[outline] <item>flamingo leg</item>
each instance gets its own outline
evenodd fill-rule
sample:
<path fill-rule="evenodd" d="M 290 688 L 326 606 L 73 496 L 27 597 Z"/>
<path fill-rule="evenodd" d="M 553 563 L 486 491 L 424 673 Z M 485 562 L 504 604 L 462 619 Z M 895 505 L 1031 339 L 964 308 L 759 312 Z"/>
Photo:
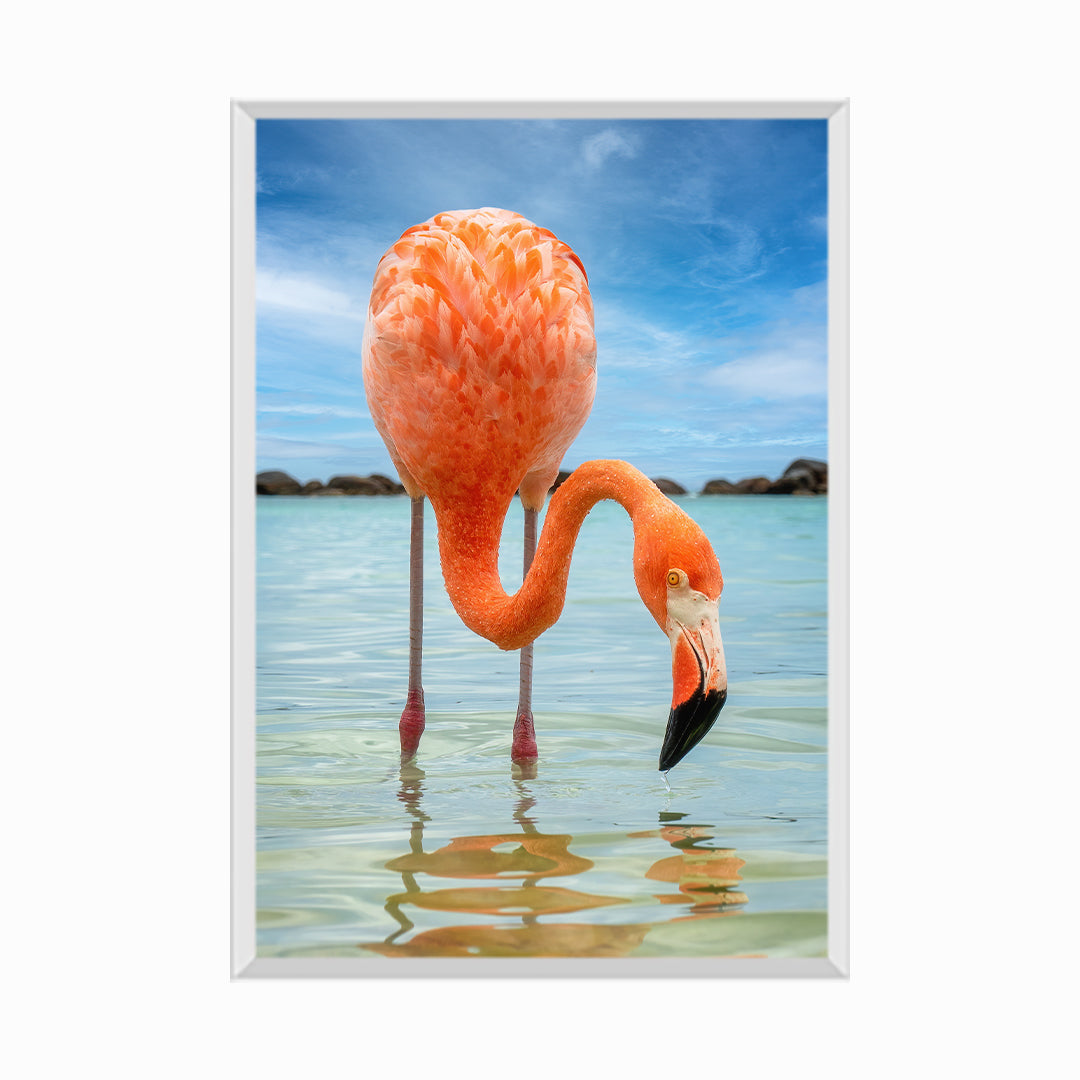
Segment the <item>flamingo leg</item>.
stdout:
<path fill-rule="evenodd" d="M 424 497 L 412 498 L 410 535 L 409 674 L 407 700 L 399 725 L 400 744 L 402 760 L 407 760 L 415 755 L 425 724 L 425 710 L 421 674 L 423 623 L 423 545 Z"/>
<path fill-rule="evenodd" d="M 513 761 L 528 761 L 537 759 L 538 754 L 531 703 L 533 664 L 533 642 L 520 649 L 520 667 L 519 700 L 515 722 L 511 756 Z M 524 563 L 523 576 L 527 576 L 532 563 L 536 548 L 537 510 L 525 508 L 524 545 Z"/>

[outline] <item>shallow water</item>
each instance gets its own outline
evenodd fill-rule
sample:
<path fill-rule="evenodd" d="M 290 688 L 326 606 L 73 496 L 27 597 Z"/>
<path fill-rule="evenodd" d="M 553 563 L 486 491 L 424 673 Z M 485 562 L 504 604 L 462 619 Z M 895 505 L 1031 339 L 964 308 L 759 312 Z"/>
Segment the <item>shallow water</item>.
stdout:
<path fill-rule="evenodd" d="M 405 497 L 303 498 L 261 497 L 257 500 L 258 946 L 259 956 L 352 957 L 383 963 L 393 956 L 823 956 L 826 952 L 826 547 L 827 499 L 780 496 L 720 496 L 677 499 L 709 534 L 725 576 L 720 616 L 729 676 L 729 699 L 711 733 L 665 778 L 656 768 L 671 695 L 669 645 L 637 597 L 631 567 L 632 527 L 619 505 L 602 502 L 590 514 L 578 539 L 563 618 L 536 642 L 534 709 L 541 758 L 530 776 L 508 760 L 518 680 L 517 653 L 504 653 L 463 627 L 443 591 L 431 508 L 426 518 L 424 679 L 428 726 L 413 764 L 399 762 L 397 726 L 406 690 L 409 502 Z M 502 570 L 509 591 L 520 581 L 522 510 L 514 506 L 504 534 Z"/>

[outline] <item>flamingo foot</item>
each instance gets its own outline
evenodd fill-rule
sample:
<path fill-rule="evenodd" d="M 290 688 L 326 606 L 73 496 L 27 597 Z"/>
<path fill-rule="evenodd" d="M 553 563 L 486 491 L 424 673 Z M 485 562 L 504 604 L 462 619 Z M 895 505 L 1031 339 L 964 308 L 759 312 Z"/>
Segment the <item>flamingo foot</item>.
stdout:
<path fill-rule="evenodd" d="M 538 750 L 536 741 L 533 717 L 530 709 L 525 708 L 519 711 L 515 721 L 511 757 L 513 762 L 535 761 L 538 757 Z"/>
<path fill-rule="evenodd" d="M 425 728 L 425 711 L 423 689 L 408 690 L 406 706 L 401 716 L 399 727 L 401 754 L 402 761 L 407 761 L 416 754 L 421 736 Z"/>

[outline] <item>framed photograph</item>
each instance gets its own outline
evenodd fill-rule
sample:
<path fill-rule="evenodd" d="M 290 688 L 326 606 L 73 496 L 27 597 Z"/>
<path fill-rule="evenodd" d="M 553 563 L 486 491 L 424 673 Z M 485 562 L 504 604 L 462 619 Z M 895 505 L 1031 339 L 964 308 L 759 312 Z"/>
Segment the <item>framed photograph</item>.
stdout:
<path fill-rule="evenodd" d="M 848 103 L 830 102 L 516 104 L 232 103 L 233 401 L 233 977 L 530 976 L 846 976 L 848 969 L 848 314 Z"/>

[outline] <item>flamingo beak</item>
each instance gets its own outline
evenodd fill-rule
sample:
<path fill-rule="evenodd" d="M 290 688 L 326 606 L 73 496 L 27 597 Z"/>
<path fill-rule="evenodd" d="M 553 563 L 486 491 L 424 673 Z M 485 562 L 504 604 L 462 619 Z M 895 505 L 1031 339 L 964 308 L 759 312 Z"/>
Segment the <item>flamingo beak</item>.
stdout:
<path fill-rule="evenodd" d="M 703 617 L 694 620 L 689 624 L 670 619 L 668 631 L 672 650 L 673 699 L 659 761 L 659 770 L 667 771 L 683 759 L 713 726 L 726 700 L 727 694 L 726 664 L 718 624 L 717 603 L 710 602 Z"/>

